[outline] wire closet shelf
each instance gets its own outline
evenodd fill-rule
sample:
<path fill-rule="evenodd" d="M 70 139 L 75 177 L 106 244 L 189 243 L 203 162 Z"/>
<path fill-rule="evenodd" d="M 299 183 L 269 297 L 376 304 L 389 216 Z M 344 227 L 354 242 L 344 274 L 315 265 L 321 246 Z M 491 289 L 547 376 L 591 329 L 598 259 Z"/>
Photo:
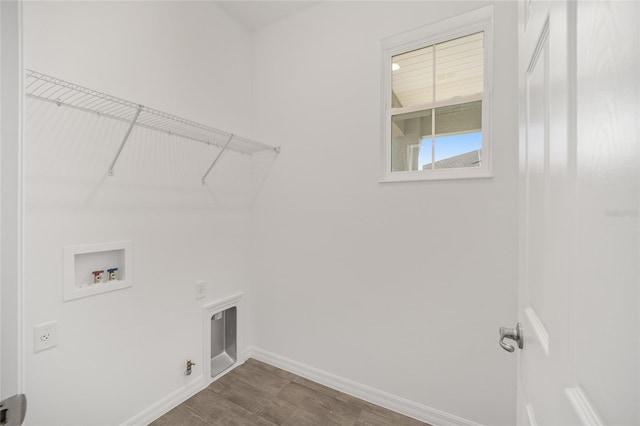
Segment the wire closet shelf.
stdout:
<path fill-rule="evenodd" d="M 273 151 L 279 154 L 280 148 L 265 144 L 249 139 L 212 127 L 154 109 L 120 98 L 103 93 L 56 78 L 43 73 L 32 70 L 25 70 L 25 96 L 86 112 L 128 123 L 130 124 L 109 169 L 109 175 L 114 176 L 114 168 L 133 128 L 137 126 L 162 132 L 193 141 L 215 146 L 220 148 L 216 157 L 211 165 L 202 178 L 202 183 L 226 150 L 230 150 L 249 155 L 262 151 Z"/>

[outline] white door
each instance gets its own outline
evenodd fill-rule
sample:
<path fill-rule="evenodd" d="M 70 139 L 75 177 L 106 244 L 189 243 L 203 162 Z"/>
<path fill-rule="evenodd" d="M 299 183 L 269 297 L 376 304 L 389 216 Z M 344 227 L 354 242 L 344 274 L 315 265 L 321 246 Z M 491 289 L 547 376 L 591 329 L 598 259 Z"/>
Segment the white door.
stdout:
<path fill-rule="evenodd" d="M 0 193 L 0 369 L 0 424 L 19 425 L 23 412 L 24 406 L 22 398 L 10 398 L 22 392 L 21 368 L 22 342 L 20 281 L 21 277 L 21 156 L 21 138 L 22 72 L 20 35 L 21 3 L 14 1 L 0 1 Z"/>
<path fill-rule="evenodd" d="M 539 1 L 523 0 L 520 9 L 520 56 L 519 60 L 521 124 L 520 137 L 520 276 L 519 320 L 523 325 L 524 345 L 518 352 L 518 425 L 639 425 L 640 330 L 639 305 L 639 159 L 640 85 L 638 21 L 640 8 L 635 1 Z"/>

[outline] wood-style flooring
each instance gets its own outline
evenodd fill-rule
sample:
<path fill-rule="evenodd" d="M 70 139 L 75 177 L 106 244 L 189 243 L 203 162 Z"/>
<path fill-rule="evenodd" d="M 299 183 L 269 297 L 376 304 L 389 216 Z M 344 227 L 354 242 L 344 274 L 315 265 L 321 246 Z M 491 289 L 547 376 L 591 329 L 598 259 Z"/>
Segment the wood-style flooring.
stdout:
<path fill-rule="evenodd" d="M 151 426 L 196 426 L 213 425 L 236 426 L 272 426 L 276 425 L 287 426 L 414 426 L 427 424 L 369 403 L 256 360 L 250 359 L 216 381 L 205 389 L 153 422 Z"/>

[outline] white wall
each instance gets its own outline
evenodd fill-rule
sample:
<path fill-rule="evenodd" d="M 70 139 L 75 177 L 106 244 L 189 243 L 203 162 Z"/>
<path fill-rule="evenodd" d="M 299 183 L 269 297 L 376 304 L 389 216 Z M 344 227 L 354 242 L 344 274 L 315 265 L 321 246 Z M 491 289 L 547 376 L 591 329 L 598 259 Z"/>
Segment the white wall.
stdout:
<path fill-rule="evenodd" d="M 515 2 L 495 2 L 494 91 L 493 127 L 494 171 L 493 179 L 380 184 L 380 39 L 482 6 L 482 2 L 324 2 L 258 32 L 255 36 L 254 90 L 256 134 L 265 139 L 278 141 L 284 147 L 257 202 L 252 289 L 253 344 L 260 349 L 447 413 L 484 424 L 513 424 L 515 420 L 515 356 L 505 352 L 497 345 L 498 327 L 516 323 L 517 241 L 517 19 Z"/>
<path fill-rule="evenodd" d="M 199 180 L 215 153 L 204 145 L 182 142 L 136 129 L 116 168 L 116 178 L 104 177 L 127 126 L 32 100 L 26 100 L 25 201 L 26 390 L 29 400 L 28 425 L 62 424 L 67 425 L 120 424 L 171 394 L 187 388 L 202 378 L 202 305 L 246 289 L 248 279 L 247 268 L 251 190 L 251 162 L 239 155 L 227 154 L 202 187 Z M 251 42 L 249 34 L 212 3 L 166 2 L 24 2 L 24 66 L 70 81 L 244 135 L 249 130 Z M 133 288 L 63 303 L 63 245 L 133 240 L 135 280 Z M 33 353 L 33 325 L 58 320 L 59 347 L 43 352 Z M 195 301 L 194 282 L 207 280 L 207 299 Z M 187 358 L 197 361 L 192 376 L 183 375 Z"/>
<path fill-rule="evenodd" d="M 117 424 L 131 418 L 168 395 L 196 382 L 202 371 L 201 305 L 252 286 L 252 343 L 259 348 L 442 411 L 485 424 L 513 424 L 515 358 L 497 348 L 497 326 L 515 324 L 517 127 L 515 4 L 496 2 L 494 125 L 494 178 L 490 180 L 379 185 L 379 39 L 481 6 L 483 2 L 325 2 L 251 35 L 212 4 L 181 2 L 25 2 L 25 66 L 149 106 L 282 146 L 251 217 L 256 185 L 271 163 L 229 155 L 202 188 L 197 179 L 208 153 L 190 144 L 178 149 L 168 137 L 158 138 L 144 131 L 134 133 L 111 180 L 104 176 L 125 127 L 27 100 L 25 154 L 25 200 L 26 391 L 29 396 L 28 424 Z M 109 241 L 134 240 L 135 287 L 71 302 L 62 302 L 62 246 Z M 58 319 L 59 348 L 33 354 L 32 325 Z M 206 278 L 208 299 L 195 302 L 193 283 Z M 186 358 L 198 361 L 192 377 L 182 375 Z"/>

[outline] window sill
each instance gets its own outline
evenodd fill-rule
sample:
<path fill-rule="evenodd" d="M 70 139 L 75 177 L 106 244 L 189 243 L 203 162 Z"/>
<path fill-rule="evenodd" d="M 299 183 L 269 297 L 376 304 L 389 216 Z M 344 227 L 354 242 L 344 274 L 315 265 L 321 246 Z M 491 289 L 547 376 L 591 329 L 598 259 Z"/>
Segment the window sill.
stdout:
<path fill-rule="evenodd" d="M 454 180 L 461 179 L 484 179 L 493 177 L 491 170 L 483 169 L 443 169 L 439 170 L 418 171 L 396 172 L 386 173 L 379 183 L 392 183 L 401 182 L 424 181 Z"/>

